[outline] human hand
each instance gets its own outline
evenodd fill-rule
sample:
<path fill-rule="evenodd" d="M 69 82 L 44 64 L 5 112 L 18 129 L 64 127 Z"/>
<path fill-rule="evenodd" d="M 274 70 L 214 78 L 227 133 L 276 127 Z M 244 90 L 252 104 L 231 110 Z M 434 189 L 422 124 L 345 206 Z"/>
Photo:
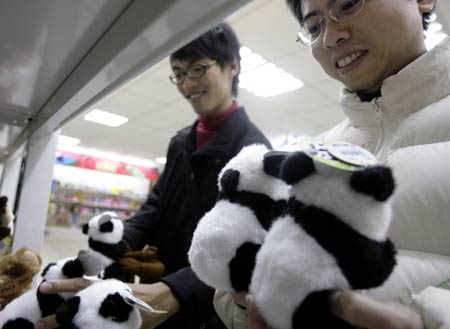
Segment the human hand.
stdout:
<path fill-rule="evenodd" d="M 251 329 L 270 329 L 266 323 L 264 321 L 258 311 L 255 304 L 252 296 L 251 295 L 247 295 L 245 299 L 247 309 L 248 323 L 248 328 Z"/>
<path fill-rule="evenodd" d="M 359 293 L 352 291 L 334 292 L 330 297 L 330 303 L 331 311 L 337 316 L 353 325 L 369 329 L 375 329 L 379 328 L 388 329 L 420 329 L 425 327 L 419 315 L 406 307 L 396 303 L 384 303 L 377 301 Z"/>
<path fill-rule="evenodd" d="M 82 278 L 75 278 L 71 279 L 61 280 L 46 281 L 42 283 L 39 287 L 39 291 L 44 294 L 51 294 L 69 292 L 76 293 L 82 290 L 90 285 L 95 282 Z M 56 320 L 54 314 L 41 319 L 35 324 L 35 329 L 49 329 L 58 328 L 58 324 Z"/>
<path fill-rule="evenodd" d="M 152 329 L 164 322 L 180 311 L 180 306 L 179 302 L 172 292 L 169 286 L 162 282 L 158 282 L 153 284 L 128 284 L 132 289 L 134 296 L 142 300 L 154 308 L 154 309 L 166 311 L 168 313 L 153 313 L 141 311 L 142 321 L 142 328 Z"/>

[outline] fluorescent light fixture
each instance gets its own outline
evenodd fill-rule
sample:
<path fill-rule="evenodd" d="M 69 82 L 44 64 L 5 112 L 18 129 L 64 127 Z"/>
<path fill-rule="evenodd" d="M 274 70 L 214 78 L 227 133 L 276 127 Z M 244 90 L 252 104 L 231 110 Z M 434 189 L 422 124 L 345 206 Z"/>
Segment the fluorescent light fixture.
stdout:
<path fill-rule="evenodd" d="M 427 50 L 429 50 L 433 48 L 438 44 L 444 39 L 448 36 L 447 35 L 443 30 L 442 26 L 438 21 L 435 14 L 433 14 L 428 27 L 427 31 L 424 32 L 425 36 L 425 43 Z"/>
<path fill-rule="evenodd" d="M 80 139 L 63 135 L 60 135 L 58 138 L 58 144 L 72 145 L 73 146 L 77 145 L 80 143 Z"/>
<path fill-rule="evenodd" d="M 58 145 L 58 150 L 70 152 L 78 154 L 82 154 L 109 160 L 114 161 L 123 162 L 134 165 L 154 168 L 158 166 L 153 161 L 146 159 L 139 158 L 130 156 L 122 155 L 115 153 L 103 151 L 95 149 L 79 147 L 80 146 L 62 145 Z"/>
<path fill-rule="evenodd" d="M 106 125 L 112 127 L 116 127 L 120 126 L 124 124 L 128 121 L 128 118 L 98 109 L 95 109 L 90 112 L 84 116 L 85 120 L 94 122 L 99 124 Z"/>
<path fill-rule="evenodd" d="M 155 159 L 155 162 L 159 164 L 165 165 L 167 161 L 166 157 L 159 157 Z"/>
<path fill-rule="evenodd" d="M 254 52 L 249 47 L 243 47 L 240 49 L 241 61 L 241 73 L 239 76 L 239 87 L 240 87 L 259 97 L 271 97 L 292 91 L 300 88 L 304 86 L 303 82 L 289 73 L 278 67 L 274 64 L 266 60 L 260 55 Z"/>

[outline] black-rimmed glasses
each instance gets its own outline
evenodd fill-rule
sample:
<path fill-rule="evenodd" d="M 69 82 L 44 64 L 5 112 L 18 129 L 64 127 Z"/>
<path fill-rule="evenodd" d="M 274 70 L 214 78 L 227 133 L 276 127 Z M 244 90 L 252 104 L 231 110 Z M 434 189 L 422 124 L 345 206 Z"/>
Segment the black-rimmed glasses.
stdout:
<path fill-rule="evenodd" d="M 176 72 L 170 75 L 169 76 L 170 81 L 175 84 L 178 85 L 182 83 L 187 75 L 190 78 L 198 78 L 204 75 L 205 74 L 207 69 L 212 66 L 218 63 L 214 60 L 207 64 L 195 64 L 188 68 L 188 69 L 189 70 Z"/>
<path fill-rule="evenodd" d="M 313 14 L 306 16 L 303 22 L 301 30 L 297 33 L 297 40 L 307 46 L 314 44 L 322 35 L 325 28 L 326 17 L 321 14 Z M 337 0 L 329 10 L 328 15 L 334 22 L 345 22 L 358 15 L 363 9 L 365 4 L 365 0 Z"/>

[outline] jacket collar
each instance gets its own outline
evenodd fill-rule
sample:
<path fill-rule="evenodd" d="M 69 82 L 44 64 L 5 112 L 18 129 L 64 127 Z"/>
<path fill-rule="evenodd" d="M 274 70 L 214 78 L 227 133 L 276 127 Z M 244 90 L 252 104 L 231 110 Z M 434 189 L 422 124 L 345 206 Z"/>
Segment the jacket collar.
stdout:
<path fill-rule="evenodd" d="M 394 75 L 386 79 L 383 84 L 381 90 L 382 96 L 369 102 L 362 102 L 356 94 L 348 90 L 344 89 L 341 95 L 341 104 L 346 115 L 355 124 L 359 126 L 366 126 L 377 120 L 377 115 L 373 109 L 374 103 L 383 103 L 383 110 L 390 111 L 390 117 L 398 122 L 413 113 L 449 95 L 450 93 L 450 38 L 448 37 L 433 49 L 421 56 Z"/>
<path fill-rule="evenodd" d="M 249 119 L 243 107 L 239 107 L 221 126 L 217 131 L 213 138 L 209 142 L 199 149 L 196 149 L 195 138 L 196 127 L 198 123 L 197 119 L 192 126 L 184 128 L 177 133 L 176 139 L 184 144 L 186 149 L 196 155 L 229 156 L 233 154 L 235 141 L 240 137 L 243 129 L 246 129 Z"/>

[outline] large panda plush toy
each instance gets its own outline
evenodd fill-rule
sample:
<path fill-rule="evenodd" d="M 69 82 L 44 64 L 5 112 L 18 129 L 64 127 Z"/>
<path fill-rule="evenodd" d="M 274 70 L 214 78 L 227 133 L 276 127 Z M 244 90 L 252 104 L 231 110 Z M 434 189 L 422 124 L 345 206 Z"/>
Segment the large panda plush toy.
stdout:
<path fill-rule="evenodd" d="M 336 290 L 349 289 L 366 289 L 379 286 L 389 277 L 395 265 L 395 248 L 387 236 L 391 220 L 391 208 L 389 199 L 394 190 L 394 180 L 391 170 L 387 167 L 375 165 L 344 170 L 330 166 L 324 161 L 316 161 L 321 157 L 313 157 L 305 152 L 295 152 L 288 155 L 282 164 L 280 177 L 291 185 L 290 196 L 283 215 L 271 227 L 257 256 L 257 260 L 251 283 L 250 291 L 260 312 L 271 327 L 278 329 L 307 328 L 353 328 L 351 325 L 333 315 L 328 306 L 330 293 Z M 358 147 L 341 144 L 346 149 L 352 148 L 357 152 L 361 152 Z"/>
<path fill-rule="evenodd" d="M 389 200 L 395 185 L 390 168 L 377 165 L 364 149 L 344 143 L 337 143 L 327 148 L 325 144 L 312 144 L 298 152 L 274 152 L 240 154 L 236 156 L 239 167 L 233 158 L 221 174 L 219 181 L 220 186 L 227 169 L 235 169 L 234 190 L 249 191 L 253 194 L 270 196 L 271 201 L 285 199 L 285 186 L 288 186 L 288 200 L 279 216 L 270 220 L 267 226 L 263 226 L 254 214 L 267 213 L 264 207 L 271 203 L 254 203 L 250 206 L 242 207 L 248 197 L 245 193 L 238 194 L 229 202 L 220 199 L 214 208 L 202 218 L 194 234 L 194 240 L 189 254 L 192 267 L 201 280 L 215 288 L 227 291 L 245 290 L 245 285 L 236 287 L 229 278 L 240 277 L 239 270 L 247 277 L 250 269 L 250 291 L 261 314 L 271 328 L 278 329 L 309 328 L 353 328 L 349 324 L 337 318 L 329 309 L 329 296 L 331 292 L 343 289 L 367 289 L 381 285 L 389 276 L 395 265 L 395 248 L 388 238 L 388 231 L 391 220 L 391 206 Z M 239 257 L 239 249 L 248 241 L 262 246 L 246 253 L 257 259 L 248 267 L 242 265 L 233 269 L 232 260 Z M 268 171 L 255 168 L 265 168 L 265 163 L 270 164 Z"/>
<path fill-rule="evenodd" d="M 56 319 L 61 328 L 98 329 L 140 329 L 142 323 L 140 314 L 137 308 L 126 302 L 126 295 L 130 296 L 131 292 L 130 288 L 122 282 L 114 279 L 110 279 L 97 282 L 68 299 L 59 309 L 56 314 Z"/>
<path fill-rule="evenodd" d="M 92 218 L 88 223 L 83 226 L 83 233 L 89 236 L 89 248 L 82 250 L 78 253 L 78 259 L 82 264 L 84 270 L 84 274 L 88 276 L 98 276 L 104 279 L 113 278 L 118 278 L 121 273 L 121 268 L 118 259 L 123 256 L 126 251 L 126 246 L 123 240 L 123 234 L 124 228 L 122 220 L 113 212 L 104 212 Z"/>
<path fill-rule="evenodd" d="M 269 151 L 265 145 L 255 144 L 246 147 L 223 168 L 219 175 L 218 181 L 219 195 L 218 200 L 214 207 L 202 217 L 194 233 L 189 253 L 189 260 L 193 269 L 199 278 L 209 285 L 225 291 L 247 291 L 254 265 L 256 255 L 274 218 L 280 216 L 288 197 L 288 185 L 278 177 L 280 159 L 284 158 L 284 153 Z"/>
<path fill-rule="evenodd" d="M 49 294 L 43 294 L 39 292 L 38 288 L 34 288 L 14 300 L 5 307 L 0 313 L 0 329 L 13 329 L 22 328 L 20 329 L 34 328 L 34 324 L 38 319 L 54 314 L 66 299 L 73 296 L 73 293 Z M 81 265 L 77 259 L 73 258 L 66 258 L 54 263 L 49 264 L 44 270 L 42 274 L 43 278 L 43 282 L 49 280 L 56 280 L 80 277 L 83 275 L 83 270 Z"/>

